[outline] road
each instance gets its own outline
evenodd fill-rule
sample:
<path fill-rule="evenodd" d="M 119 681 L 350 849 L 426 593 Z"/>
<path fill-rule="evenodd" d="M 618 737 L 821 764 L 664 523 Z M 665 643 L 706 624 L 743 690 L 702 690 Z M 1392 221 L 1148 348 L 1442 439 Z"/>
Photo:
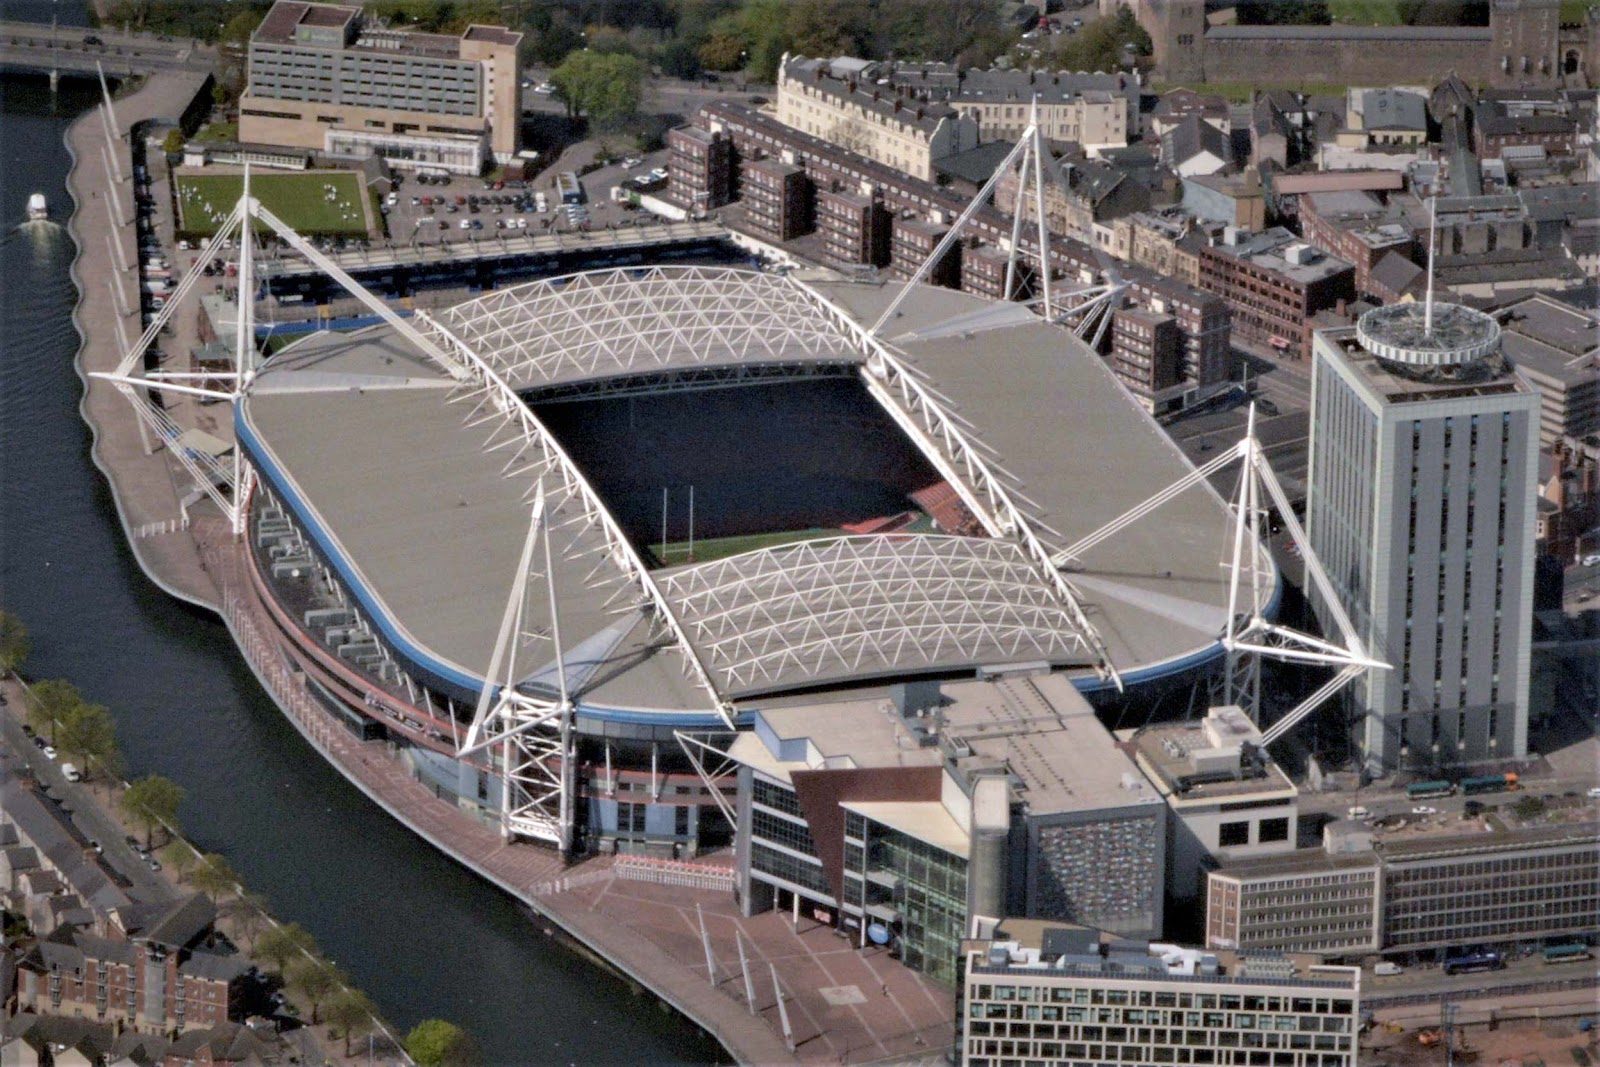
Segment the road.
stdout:
<path fill-rule="evenodd" d="M 214 49 L 189 39 L 164 39 L 160 36 L 142 33 L 125 33 L 110 29 L 87 30 L 81 27 L 54 27 L 40 23 L 0 22 L 0 65 L 47 71 L 55 67 L 92 73 L 97 62 L 102 63 L 109 76 L 149 72 L 157 69 L 208 72 L 214 68 L 217 56 Z"/>
<path fill-rule="evenodd" d="M 0 751 L 9 767 L 25 767 L 41 784 L 48 796 L 61 801 L 70 812 L 70 820 L 85 843 L 99 841 L 105 851 L 99 860 L 113 879 L 123 884 L 130 895 L 145 901 L 157 902 L 175 900 L 175 891 L 166 879 L 148 869 L 125 841 L 123 828 L 101 805 L 100 799 L 91 793 L 89 785 L 67 782 L 58 762 L 47 757 L 24 733 L 21 723 L 23 700 L 21 687 L 10 680 L 0 683 L 6 703 L 0 710 Z"/>

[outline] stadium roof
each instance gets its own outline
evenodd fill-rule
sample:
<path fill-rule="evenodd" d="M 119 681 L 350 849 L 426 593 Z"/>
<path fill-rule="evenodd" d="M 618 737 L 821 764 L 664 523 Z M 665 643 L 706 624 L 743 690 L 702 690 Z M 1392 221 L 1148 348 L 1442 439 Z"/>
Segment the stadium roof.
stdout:
<path fill-rule="evenodd" d="M 587 714 L 707 714 L 713 697 L 735 702 L 801 688 L 1008 663 L 1044 662 L 1085 671 L 1084 689 L 1113 684 L 1106 665 L 1128 682 L 1174 672 L 1216 653 L 1227 600 L 1220 555 L 1227 525 L 1225 505 L 1210 491 L 1181 495 L 1157 517 L 1099 545 L 1068 575 L 1043 560 L 1189 472 L 1189 464 L 1091 351 L 1020 306 L 924 287 L 903 303 L 882 347 L 864 335 L 897 287 L 699 267 L 601 271 L 504 290 L 416 324 L 481 361 L 482 381 L 461 384 L 434 369 L 389 327 L 305 339 L 270 361 L 240 409 L 240 436 L 265 477 L 401 659 L 465 691 L 480 687 L 540 489 L 549 515 L 567 672 Z M 544 387 L 744 363 L 802 367 L 822 361 L 860 367 L 861 380 L 987 524 L 990 538 L 908 535 L 844 537 L 773 547 L 706 563 L 648 572 L 580 471 L 514 394 Z M 519 654 L 523 683 L 545 689 L 555 670 L 549 642 Z M 548 598 L 529 597 L 527 632 L 548 633 Z"/>

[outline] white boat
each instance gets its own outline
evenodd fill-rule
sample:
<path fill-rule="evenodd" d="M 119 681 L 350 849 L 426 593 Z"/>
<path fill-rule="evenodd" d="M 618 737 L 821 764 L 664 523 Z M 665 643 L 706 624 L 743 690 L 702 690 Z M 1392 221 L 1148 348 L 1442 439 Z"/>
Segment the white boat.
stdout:
<path fill-rule="evenodd" d="M 45 196 L 41 193 L 35 193 L 30 196 L 27 207 L 27 213 L 30 220 L 40 220 L 47 219 L 49 215 L 48 205 Z"/>

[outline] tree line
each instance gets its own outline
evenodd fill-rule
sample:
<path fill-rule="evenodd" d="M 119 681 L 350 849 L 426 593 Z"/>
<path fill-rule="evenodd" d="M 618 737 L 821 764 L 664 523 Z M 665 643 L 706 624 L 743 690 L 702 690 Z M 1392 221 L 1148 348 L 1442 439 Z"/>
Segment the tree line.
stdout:
<path fill-rule="evenodd" d="M 246 954 L 280 974 L 286 989 L 309 1007 L 312 1026 L 324 1021 L 344 1040 L 346 1056 L 351 1054 L 351 1044 L 378 1027 L 377 1007 L 365 993 L 353 987 L 348 976 L 323 954 L 312 935 L 297 923 L 278 923 L 271 918 L 265 897 L 246 890 L 226 857 L 214 852 L 201 852 L 182 836 L 177 821 L 187 793 L 179 784 L 154 773 L 127 783 L 117 803 L 128 822 L 143 832 L 146 851 L 153 850 L 178 879 L 209 898 L 245 944 Z M 124 762 L 116 741 L 114 722 L 107 707 L 88 701 L 72 682 L 46 679 L 25 687 L 24 710 L 29 727 L 55 747 L 60 755 L 81 764 L 86 781 L 113 789 L 123 773 Z M 476 1047 L 465 1032 L 444 1020 L 430 1019 L 418 1024 L 402 1043 L 420 1067 L 468 1067 L 476 1061 Z M 17 617 L 0 609 L 0 678 L 12 677 L 32 651 L 28 631 Z"/>

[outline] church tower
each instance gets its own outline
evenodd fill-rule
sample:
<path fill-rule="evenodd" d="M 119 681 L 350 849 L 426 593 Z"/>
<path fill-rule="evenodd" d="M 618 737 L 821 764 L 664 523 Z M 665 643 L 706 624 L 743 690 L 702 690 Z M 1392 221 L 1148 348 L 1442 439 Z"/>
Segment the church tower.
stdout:
<path fill-rule="evenodd" d="M 1492 0 L 1490 19 L 1491 40 L 1489 77 L 1492 85 L 1499 87 L 1534 87 L 1553 86 L 1559 83 L 1560 71 L 1558 51 L 1560 0 Z"/>
<path fill-rule="evenodd" d="M 1198 81 L 1204 78 L 1203 50 L 1206 21 L 1204 0 L 1145 0 L 1137 8 L 1141 23 L 1151 37 L 1156 68 L 1166 82 Z"/>

